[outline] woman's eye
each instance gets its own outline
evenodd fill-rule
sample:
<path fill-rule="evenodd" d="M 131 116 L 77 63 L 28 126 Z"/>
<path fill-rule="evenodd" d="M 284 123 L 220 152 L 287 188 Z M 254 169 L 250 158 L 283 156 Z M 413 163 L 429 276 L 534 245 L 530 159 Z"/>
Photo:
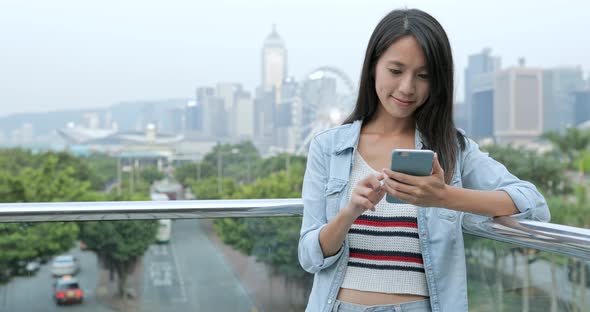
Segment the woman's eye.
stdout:
<path fill-rule="evenodd" d="M 429 79 L 429 75 L 427 74 L 419 74 L 418 77 L 425 80 Z"/>
<path fill-rule="evenodd" d="M 400 70 L 395 69 L 391 69 L 389 70 L 392 74 L 397 75 L 398 75 L 402 73 Z"/>

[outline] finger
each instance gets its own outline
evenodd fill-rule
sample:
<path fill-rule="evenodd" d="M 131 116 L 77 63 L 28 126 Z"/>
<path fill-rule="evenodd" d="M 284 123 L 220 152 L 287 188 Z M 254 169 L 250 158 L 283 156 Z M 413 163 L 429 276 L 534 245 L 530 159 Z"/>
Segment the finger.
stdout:
<path fill-rule="evenodd" d="M 414 186 L 398 182 L 394 180 L 390 179 L 388 183 L 388 187 L 394 190 L 414 196 L 416 196 L 418 189 L 416 186 Z"/>
<path fill-rule="evenodd" d="M 359 204 L 365 209 L 374 211 L 375 210 L 375 206 L 374 205 L 369 199 L 365 198 L 362 198 L 359 200 Z"/>
<path fill-rule="evenodd" d="M 394 189 L 390 189 L 389 188 L 388 193 L 397 198 L 405 202 L 410 203 L 415 203 L 415 197 L 407 193 L 402 192 Z"/>
<path fill-rule="evenodd" d="M 385 178 L 384 174 L 380 173 L 378 174 L 372 174 L 366 177 L 364 185 L 369 187 L 378 192 L 380 189 L 381 185 L 380 181 L 381 181 Z"/>
<path fill-rule="evenodd" d="M 357 193 L 361 196 L 368 199 L 370 201 L 374 204 L 378 203 L 382 197 L 382 196 L 379 195 L 385 191 L 383 189 L 380 185 L 378 191 L 368 187 L 359 188 Z"/>
<path fill-rule="evenodd" d="M 444 172 L 439 162 L 437 153 L 434 154 L 433 163 L 433 170 L 432 174 L 444 174 Z"/>
<path fill-rule="evenodd" d="M 390 169 L 384 168 L 383 173 L 391 179 L 393 179 L 399 182 L 410 185 L 418 185 L 420 177 L 404 174 L 405 173 L 391 171 Z"/>
<path fill-rule="evenodd" d="M 380 190 L 377 194 L 376 202 L 380 202 L 386 194 L 387 193 L 386 188 L 386 186 L 382 186 Z"/>
<path fill-rule="evenodd" d="M 379 192 L 381 189 L 381 180 L 382 182 L 385 178 L 385 175 L 381 173 L 378 175 L 371 175 L 373 176 L 369 179 L 369 183 L 372 189 L 376 191 L 374 192 Z"/>
<path fill-rule="evenodd" d="M 356 193 L 358 194 L 365 198 L 368 198 L 372 195 L 370 194 L 375 192 L 374 191 L 372 188 L 363 186 L 359 186 L 358 188 L 357 186 Z"/>

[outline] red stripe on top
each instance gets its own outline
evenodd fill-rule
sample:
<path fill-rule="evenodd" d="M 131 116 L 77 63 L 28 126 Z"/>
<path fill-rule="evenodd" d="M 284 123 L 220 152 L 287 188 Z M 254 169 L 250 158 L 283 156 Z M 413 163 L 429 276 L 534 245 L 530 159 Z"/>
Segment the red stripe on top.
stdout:
<path fill-rule="evenodd" d="M 371 260 L 393 261 L 405 262 L 409 262 L 414 263 L 423 264 L 423 262 L 422 258 L 417 258 L 401 256 L 393 256 L 375 255 L 371 255 L 359 253 L 350 253 L 349 257 L 352 258 L 357 258 Z"/>
<path fill-rule="evenodd" d="M 397 221 L 392 221 L 386 222 L 380 221 L 360 220 L 358 219 L 354 221 L 354 225 L 355 224 L 380 227 L 402 227 L 417 228 L 417 222 Z"/>

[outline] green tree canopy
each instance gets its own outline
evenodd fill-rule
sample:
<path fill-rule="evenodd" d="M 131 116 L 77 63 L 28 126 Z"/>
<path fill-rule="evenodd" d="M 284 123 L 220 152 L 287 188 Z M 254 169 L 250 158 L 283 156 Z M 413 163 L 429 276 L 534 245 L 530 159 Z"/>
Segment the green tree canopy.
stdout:
<path fill-rule="evenodd" d="M 561 133 L 553 131 L 548 132 L 543 134 L 542 137 L 554 145 L 558 154 L 561 155 L 565 155 L 568 166 L 572 167 L 579 152 L 588 148 L 590 144 L 590 131 L 576 128 L 567 128 L 565 133 Z"/>
<path fill-rule="evenodd" d="M 78 180 L 72 167 L 58 165 L 59 159 L 58 155 L 48 154 L 39 165 L 31 167 L 6 169 L 0 173 L 0 202 L 54 202 L 81 201 L 87 199 L 89 194 L 89 183 Z M 74 223 L 55 222 L 51 223 L 34 223 L 0 224 L 0 272 L 5 272 L 20 261 L 27 261 L 37 257 L 48 257 L 68 250 L 73 246 L 78 234 L 78 226 Z M 21 162 L 30 164 L 34 163 L 31 159 L 34 155 L 28 155 L 16 150 L 22 156 L 30 158 Z M 14 174 L 8 174 L 9 170 L 15 170 Z"/>
<path fill-rule="evenodd" d="M 534 151 L 530 150 L 519 149 L 509 146 L 489 145 L 481 148 L 490 153 L 490 156 L 506 166 L 509 171 L 520 179 L 528 181 L 535 185 L 542 191 L 549 194 L 563 194 L 572 192 L 571 183 L 565 174 L 565 167 L 557 159 L 550 155 L 541 155 Z"/>
<path fill-rule="evenodd" d="M 101 264 L 106 268 L 117 273 L 118 281 L 119 295 L 123 298 L 128 274 L 133 271 L 136 265 L 137 261 L 154 241 L 158 226 L 158 222 L 153 219 L 148 221 L 112 221 L 88 222 L 81 224 L 81 228 L 80 239 L 86 243 L 88 249 L 94 251 L 99 259 Z"/>

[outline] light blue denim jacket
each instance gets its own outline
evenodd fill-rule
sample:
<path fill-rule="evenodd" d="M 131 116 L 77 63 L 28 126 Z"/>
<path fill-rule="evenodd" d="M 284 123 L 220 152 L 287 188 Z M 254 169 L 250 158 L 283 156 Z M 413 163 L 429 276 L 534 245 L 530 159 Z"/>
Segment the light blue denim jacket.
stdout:
<path fill-rule="evenodd" d="M 355 122 L 321 132 L 311 142 L 303 184 L 302 196 L 304 211 L 298 250 L 299 261 L 304 270 L 314 274 L 314 280 L 306 311 L 311 312 L 327 312 L 331 311 L 343 280 L 349 258 L 348 243 L 346 239 L 339 252 L 335 256 L 324 257 L 319 242 L 319 232 L 346 205 L 348 184 L 353 162 L 354 152 L 357 147 L 362 121 Z M 418 208 L 418 231 L 432 310 L 453 312 L 468 311 L 465 256 L 461 223 L 464 213 L 439 207 Z M 459 152 L 451 186 L 480 190 L 502 190 L 509 194 L 519 211 L 515 217 L 544 221 L 549 221 L 550 215 L 544 198 L 531 183 L 520 180 L 509 172 L 504 166 L 481 151 L 475 142 L 468 139 L 466 149 Z M 416 149 L 421 149 L 423 145 L 420 133 L 416 130 L 415 143 Z"/>

